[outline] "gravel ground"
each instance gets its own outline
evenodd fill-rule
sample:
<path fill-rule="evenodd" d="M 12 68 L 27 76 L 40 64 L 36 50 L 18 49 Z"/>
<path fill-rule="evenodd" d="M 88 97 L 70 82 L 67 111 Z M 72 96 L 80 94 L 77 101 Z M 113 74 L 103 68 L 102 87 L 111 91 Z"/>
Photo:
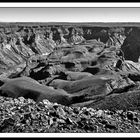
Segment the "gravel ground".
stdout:
<path fill-rule="evenodd" d="M 139 133 L 140 131 L 140 112 L 138 111 L 125 111 L 121 110 L 113 111 L 96 109 L 84 107 L 83 108 L 77 107 L 73 107 L 63 106 L 56 103 L 51 103 L 47 100 L 43 100 L 42 102 L 37 103 L 30 99 L 25 99 L 22 97 L 15 99 L 0 96 L 0 132 L 3 133 Z"/>

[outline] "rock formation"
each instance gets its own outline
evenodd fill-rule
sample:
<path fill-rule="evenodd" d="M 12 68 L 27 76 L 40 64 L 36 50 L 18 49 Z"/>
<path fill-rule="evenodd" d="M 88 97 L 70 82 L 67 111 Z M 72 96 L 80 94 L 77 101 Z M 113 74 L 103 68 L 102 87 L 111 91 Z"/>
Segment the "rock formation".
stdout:
<path fill-rule="evenodd" d="M 137 27 L 116 26 L 95 27 L 91 25 L 84 26 L 79 24 L 79 25 L 40 25 L 34 26 L 21 24 L 14 26 L 2 26 L 0 29 L 0 78 L 1 80 L 9 78 L 13 83 L 2 83 L 1 81 L 1 88 L 4 92 L 0 95 L 6 96 L 10 95 L 10 91 L 14 88 L 14 91 L 12 97 L 16 98 L 22 95 L 17 96 L 15 91 L 19 88 L 24 89 L 25 85 L 31 91 L 30 94 L 37 93 L 39 97 L 41 93 L 41 90 L 38 85 L 43 86 L 45 90 L 44 89 L 43 93 L 48 90 L 50 95 L 55 91 L 56 99 L 59 94 L 64 93 L 69 97 L 76 98 L 72 101 L 66 103 L 62 101 L 54 100 L 45 96 L 40 100 L 46 99 L 62 104 L 73 106 L 86 106 L 94 108 L 110 109 L 110 106 L 116 105 L 120 102 L 120 106 L 115 109 L 133 109 L 129 106 L 123 107 L 128 103 L 123 100 L 130 100 L 132 106 L 136 107 L 129 97 L 134 97 L 134 100 L 138 101 L 134 96 L 139 97 L 140 65 L 138 61 L 139 57 L 139 28 Z M 24 84 L 18 85 L 14 85 L 14 80 L 26 77 L 38 82 L 37 86 L 32 83 L 29 87 L 27 80 Z M 8 86 L 10 85 L 10 89 L 4 88 L 4 86 Z M 34 97 L 28 96 L 28 98 L 34 99 Z"/>

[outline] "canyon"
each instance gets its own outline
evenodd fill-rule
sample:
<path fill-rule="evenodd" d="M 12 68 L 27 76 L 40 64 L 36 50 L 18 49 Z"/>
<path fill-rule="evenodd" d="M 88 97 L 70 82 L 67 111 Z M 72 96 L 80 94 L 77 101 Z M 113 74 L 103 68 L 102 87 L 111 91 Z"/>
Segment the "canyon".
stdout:
<path fill-rule="evenodd" d="M 2 24 L 1 22 L 0 27 L 0 96 L 3 97 L 16 99 L 22 96 L 26 100 L 31 99 L 38 102 L 43 102 L 43 100 L 47 100 L 53 104 L 57 103 L 72 108 L 91 108 L 97 110 L 106 110 L 115 111 L 119 110 L 128 111 L 128 110 L 135 111 L 140 109 L 140 41 L 140 29 L 139 24 L 135 24 L 129 23 L 125 24 L 115 23 L 95 23 L 82 23 L 84 24 L 76 23 L 10 23 Z M 58 95 L 63 95 L 60 102 Z M 49 97 L 53 93 L 53 99 Z M 44 88 L 47 91 L 45 96 Z M 20 90 L 22 94 L 18 94 Z M 39 95 L 35 96 L 37 92 Z M 68 101 L 66 98 L 67 95 Z"/>

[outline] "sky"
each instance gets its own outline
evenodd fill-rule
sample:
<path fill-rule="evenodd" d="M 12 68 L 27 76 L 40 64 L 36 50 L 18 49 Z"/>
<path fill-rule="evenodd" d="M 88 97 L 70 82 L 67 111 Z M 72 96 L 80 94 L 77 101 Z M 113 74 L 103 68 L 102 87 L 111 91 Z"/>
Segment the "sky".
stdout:
<path fill-rule="evenodd" d="M 100 8 L 95 7 L 87 8 L 88 7 L 83 8 L 81 7 L 77 8 L 73 7 L 69 8 L 63 7 L 64 8 L 57 7 L 53 8 L 49 7 L 42 8 L 42 7 L 35 8 L 35 7 L 30 8 L 26 7 L 22 8 L 15 7 L 17 8 L 11 7 L 7 8 L 3 7 L 0 7 L 0 22 L 140 22 L 140 7 L 138 8 L 130 7 L 132 8 L 106 8 L 108 7 Z"/>

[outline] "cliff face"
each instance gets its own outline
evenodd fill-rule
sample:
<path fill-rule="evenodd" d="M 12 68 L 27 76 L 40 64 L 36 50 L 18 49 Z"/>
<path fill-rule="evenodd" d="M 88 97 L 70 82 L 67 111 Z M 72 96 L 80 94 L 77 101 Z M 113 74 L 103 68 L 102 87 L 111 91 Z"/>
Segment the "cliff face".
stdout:
<path fill-rule="evenodd" d="M 18 26 L 9 26 L 7 27 L 1 27 L 0 30 L 0 61 L 1 71 L 5 69 L 7 69 L 25 62 L 29 58 L 33 55 L 43 55 L 51 53 L 54 49 L 55 48 L 73 45 L 74 44 L 79 44 L 85 41 L 86 40 L 91 40 L 95 39 L 104 43 L 109 46 L 118 46 L 118 47 L 122 45 L 125 38 L 124 31 L 126 29 L 122 28 L 96 27 L 84 27 L 78 26 L 80 27 L 58 26 L 48 26 L 50 27 L 44 26 L 35 26 L 31 27 Z"/>
<path fill-rule="evenodd" d="M 138 59 L 140 55 L 140 37 L 139 39 L 140 33 L 140 29 L 136 27 L 132 27 L 134 28 L 130 28 L 128 32 L 126 34 L 126 39 L 125 39 L 123 44 L 121 48 L 124 53 L 124 56 L 126 60 L 131 60 L 135 62 L 138 62 Z"/>
<path fill-rule="evenodd" d="M 39 55 L 37 54 L 43 55 L 41 54 L 46 54 L 50 53 L 53 49 L 55 45 L 55 42 L 52 40 L 48 38 L 46 39 L 43 33 L 42 34 L 40 29 L 34 31 L 33 29 L 20 27 L 19 28 L 17 27 L 19 29 L 15 29 L 9 28 L 12 29 L 9 31 L 6 27 L 5 31 L 1 31 L 0 36 L 0 53 L 1 69 L 3 68 L 7 69 L 25 62 L 26 61 L 33 55 Z M 13 33 L 11 30 L 14 30 Z"/>

